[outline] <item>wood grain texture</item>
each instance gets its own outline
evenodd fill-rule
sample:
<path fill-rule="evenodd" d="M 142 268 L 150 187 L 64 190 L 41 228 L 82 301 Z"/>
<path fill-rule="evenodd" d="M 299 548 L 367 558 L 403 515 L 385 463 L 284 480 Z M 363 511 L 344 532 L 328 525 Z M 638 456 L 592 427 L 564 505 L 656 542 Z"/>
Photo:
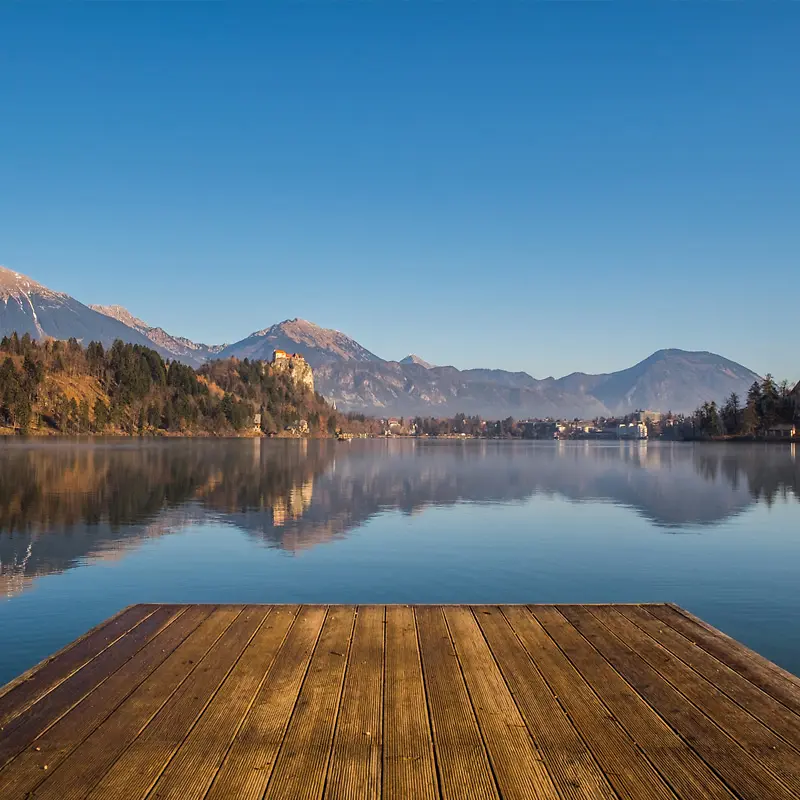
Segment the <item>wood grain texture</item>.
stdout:
<path fill-rule="evenodd" d="M 0 768 L 7 763 L 81 701 L 100 684 L 122 666 L 182 612 L 179 608 L 159 607 L 124 636 L 120 638 L 64 681 L 59 684 L 6 726 L 0 739 Z"/>
<path fill-rule="evenodd" d="M 598 709 L 587 696 L 593 710 L 583 723 L 582 732 L 598 758 L 609 759 L 608 776 L 623 786 L 614 786 L 623 797 L 671 797 L 673 791 L 681 797 L 713 798 L 727 800 L 734 796 L 719 777 L 633 688 L 600 652 L 591 646 L 567 619 L 554 607 L 538 606 L 531 609 L 533 617 L 567 660 L 566 664 L 556 657 L 555 667 L 548 670 L 546 677 L 561 699 L 566 699 L 581 684 L 573 680 L 568 665 L 575 669 L 603 705 Z M 515 608 L 506 611 L 521 638 L 545 649 L 547 644 Z M 615 723 L 624 729 L 634 747 L 634 751 L 608 724 Z M 584 715 L 574 701 L 570 712 L 574 719 Z M 537 656 L 537 665 L 546 663 Z"/>
<path fill-rule="evenodd" d="M 32 790 L 102 723 L 124 700 L 152 675 L 158 667 L 194 630 L 208 612 L 198 609 L 189 609 L 182 613 L 134 656 L 38 738 L 0 772 L 0 798 Z M 46 763 L 48 770 L 42 770 Z"/>
<path fill-rule="evenodd" d="M 558 800 L 558 794 L 542 757 L 528 731 L 494 657 L 484 638 L 471 610 L 464 607 L 446 607 L 444 614 L 479 725 L 483 735 L 498 787 L 504 800 L 523 800 L 534 796 L 543 800 Z"/>
<path fill-rule="evenodd" d="M 138 605 L 125 608 L 111 618 L 101 623 L 39 664 L 33 667 L 0 689 L 0 733 L 8 722 L 57 685 L 65 680 L 78 669 L 156 610 L 157 605 Z"/>
<path fill-rule="evenodd" d="M 412 797 L 422 799 L 439 798 L 434 757 L 414 612 L 411 607 L 387 607 L 386 618 L 383 780 L 383 797 L 389 800 L 401 800 Z"/>
<path fill-rule="evenodd" d="M 688 640 L 642 607 L 620 607 L 618 611 L 653 638 L 663 647 L 693 669 L 730 698 L 797 749 L 800 745 L 800 714 L 787 714 L 785 706 L 765 692 L 754 692 L 752 683 L 734 670 Z"/>
<path fill-rule="evenodd" d="M 266 788 L 313 654 L 327 613 L 325 607 L 305 606 L 297 617 L 279 654 L 268 673 L 265 682 L 236 737 L 207 795 L 207 800 L 226 800 L 234 797 L 238 800 L 260 800 Z"/>
<path fill-rule="evenodd" d="M 656 606 L 648 609 L 649 613 L 661 620 L 700 648 L 704 650 L 735 671 L 761 690 L 778 700 L 788 708 L 796 713 L 800 714 L 800 680 L 729 637 L 703 623 L 696 622 L 685 612 L 669 606 Z"/>
<path fill-rule="evenodd" d="M 201 663 L 208 652 L 240 613 L 238 609 L 199 606 L 192 610 L 207 617 L 188 639 L 175 649 L 149 680 L 140 685 L 129 698 L 74 751 L 66 762 L 50 774 L 42 773 L 43 782 L 36 792 L 36 800 L 75 800 L 86 796 L 119 757 L 146 727 L 172 695 Z"/>
<path fill-rule="evenodd" d="M 795 793 L 800 796 L 800 754 L 772 731 L 730 699 L 716 687 L 673 655 L 612 607 L 592 607 L 591 614 L 650 666 L 668 683 L 725 733 L 757 761 L 759 766 L 767 769 Z"/>
<path fill-rule="evenodd" d="M 772 800 L 784 800 L 796 796 L 751 755 L 744 751 L 699 709 L 691 703 L 642 658 L 614 635 L 590 612 L 581 607 L 559 607 L 560 611 L 579 631 L 620 673 L 628 682 L 694 750 L 702 759 L 711 764 L 730 788 L 744 800 L 763 800 L 766 796 Z"/>
<path fill-rule="evenodd" d="M 267 612 L 266 608 L 259 611 L 245 609 L 217 642 L 203 661 L 98 783 L 89 796 L 97 800 L 134 800 L 145 797 L 235 664 L 260 626 Z"/>
<path fill-rule="evenodd" d="M 329 611 L 307 675 L 303 685 L 265 794 L 265 800 L 292 800 L 304 798 L 318 798 L 323 793 L 355 620 L 355 608 L 335 607 Z"/>
<path fill-rule="evenodd" d="M 330 767 L 324 797 L 330 800 L 376 800 L 380 796 L 382 739 L 383 733 L 384 643 L 385 609 L 381 607 L 366 607 L 358 609 L 346 678 L 331 757 Z"/>
<path fill-rule="evenodd" d="M 326 800 L 392 800 L 453 798 L 571 800 L 786 800 L 800 796 L 800 681 L 681 609 L 669 605 L 583 606 L 148 606 L 129 607 L 0 691 L 0 799 L 5 800 L 263 800 L 279 798 Z"/>
<path fill-rule="evenodd" d="M 224 682 L 151 791 L 150 798 L 162 800 L 190 800 L 204 797 L 220 766 L 237 732 L 252 704 L 297 614 L 297 607 L 280 608 L 270 613 Z"/>
<path fill-rule="evenodd" d="M 789 672 L 766 658 L 757 652 L 749 648 L 685 609 L 670 603 L 665 604 L 655 604 L 652 608 L 673 611 L 714 638 L 727 644 L 731 651 L 748 658 L 800 688 L 800 677 Z"/>
<path fill-rule="evenodd" d="M 442 607 L 416 608 L 415 613 L 430 715 L 431 728 L 442 797 L 448 800 L 458 798 L 495 798 L 499 797 L 485 745 L 445 620 Z"/>
<path fill-rule="evenodd" d="M 549 769 L 560 796 L 568 800 L 616 800 L 617 795 L 575 726 L 516 635 L 499 607 L 482 607 L 474 610 L 478 622 L 531 735 Z M 577 702 L 585 708 L 585 696 Z M 601 705 L 595 699 L 595 709 Z"/>

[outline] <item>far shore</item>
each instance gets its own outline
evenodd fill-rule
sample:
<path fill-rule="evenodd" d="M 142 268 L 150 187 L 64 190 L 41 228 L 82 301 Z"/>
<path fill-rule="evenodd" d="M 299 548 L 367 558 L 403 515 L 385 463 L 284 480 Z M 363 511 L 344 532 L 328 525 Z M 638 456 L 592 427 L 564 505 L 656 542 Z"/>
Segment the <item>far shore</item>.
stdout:
<path fill-rule="evenodd" d="M 132 439 L 269 439 L 292 440 L 336 440 L 341 437 L 321 433 L 304 435 L 287 432 L 268 434 L 255 430 L 244 431 L 237 433 L 216 433 L 208 431 L 177 431 L 152 430 L 131 433 L 120 430 L 110 430 L 102 432 L 83 432 L 65 433 L 51 429 L 33 428 L 25 431 L 0 426 L 0 440 L 19 440 L 32 439 L 44 440 L 57 439 L 95 439 L 109 438 Z M 579 442 L 625 443 L 640 444 L 649 442 L 662 444 L 750 444 L 783 445 L 800 443 L 800 437 L 784 438 L 747 436 L 726 436 L 710 438 L 672 439 L 657 437 L 641 439 L 613 439 L 582 437 L 572 437 L 560 439 L 536 439 L 520 437 L 464 436 L 449 434 L 438 435 L 370 434 L 346 435 L 346 439 L 401 440 L 461 441 L 554 442 L 560 443 Z"/>

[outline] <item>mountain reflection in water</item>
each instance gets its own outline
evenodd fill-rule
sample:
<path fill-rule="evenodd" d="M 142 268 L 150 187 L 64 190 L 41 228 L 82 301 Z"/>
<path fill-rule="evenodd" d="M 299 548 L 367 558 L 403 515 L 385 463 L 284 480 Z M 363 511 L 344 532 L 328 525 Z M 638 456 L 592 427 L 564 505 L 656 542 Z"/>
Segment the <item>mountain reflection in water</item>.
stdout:
<path fill-rule="evenodd" d="M 519 504 L 537 493 L 559 496 L 573 502 L 610 503 L 630 508 L 666 533 L 713 525 L 741 513 L 756 502 L 769 504 L 788 495 L 800 496 L 800 466 L 794 446 L 640 444 L 383 441 L 352 442 L 277 440 L 120 440 L 0 443 L 0 595 L 12 596 L 24 590 L 36 576 L 64 571 L 86 559 L 115 559 L 144 540 L 212 521 L 232 525 L 268 546 L 294 552 L 339 538 L 379 513 L 391 510 L 413 515 L 429 507 L 468 503 Z"/>

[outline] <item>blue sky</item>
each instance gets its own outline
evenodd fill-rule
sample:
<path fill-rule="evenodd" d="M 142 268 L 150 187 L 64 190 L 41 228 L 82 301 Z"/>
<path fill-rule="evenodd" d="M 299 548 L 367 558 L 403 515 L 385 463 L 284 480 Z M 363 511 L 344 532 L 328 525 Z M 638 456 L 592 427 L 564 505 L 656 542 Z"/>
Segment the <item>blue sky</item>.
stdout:
<path fill-rule="evenodd" d="M 0 262 L 87 302 L 119 303 L 153 324 L 205 342 L 232 341 L 282 319 L 298 316 L 344 331 L 387 359 L 415 352 L 436 363 L 525 370 L 536 376 L 624 368 L 662 347 L 713 350 L 762 372 L 799 379 L 797 299 L 800 249 L 800 4 L 411 4 L 193 4 L 2 5 L 0 13 Z"/>

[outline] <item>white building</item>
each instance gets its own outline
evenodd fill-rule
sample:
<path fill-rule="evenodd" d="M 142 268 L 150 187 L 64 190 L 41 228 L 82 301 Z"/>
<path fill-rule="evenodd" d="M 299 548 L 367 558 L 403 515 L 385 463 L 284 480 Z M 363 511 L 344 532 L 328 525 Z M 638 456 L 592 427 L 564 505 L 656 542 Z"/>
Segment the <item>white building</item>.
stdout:
<path fill-rule="evenodd" d="M 619 425 L 617 434 L 619 439 L 632 440 L 648 439 L 648 433 L 646 425 L 642 422 L 631 422 L 631 423 Z"/>

